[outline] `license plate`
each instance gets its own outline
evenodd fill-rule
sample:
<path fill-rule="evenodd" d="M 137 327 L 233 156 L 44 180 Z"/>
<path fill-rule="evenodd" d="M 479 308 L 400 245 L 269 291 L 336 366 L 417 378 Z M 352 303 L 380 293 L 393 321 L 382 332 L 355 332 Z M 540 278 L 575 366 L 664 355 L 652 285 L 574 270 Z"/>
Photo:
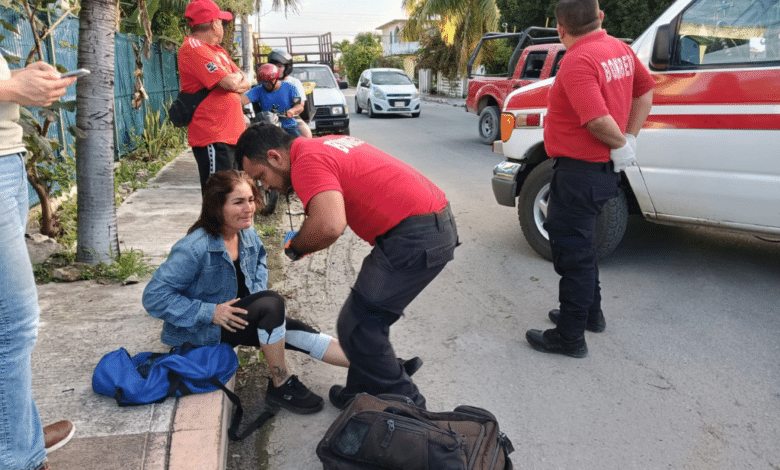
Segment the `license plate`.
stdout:
<path fill-rule="evenodd" d="M 394 101 L 392 104 L 392 106 L 397 107 L 403 107 L 404 103 L 403 101 Z"/>

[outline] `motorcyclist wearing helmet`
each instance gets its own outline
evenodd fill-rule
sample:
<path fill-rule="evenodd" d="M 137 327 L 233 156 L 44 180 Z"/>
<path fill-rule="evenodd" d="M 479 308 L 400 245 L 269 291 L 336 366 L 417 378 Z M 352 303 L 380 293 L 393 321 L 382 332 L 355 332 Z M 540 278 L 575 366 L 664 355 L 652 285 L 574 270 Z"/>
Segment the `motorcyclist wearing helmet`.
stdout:
<path fill-rule="evenodd" d="M 294 67 L 292 57 L 288 52 L 282 49 L 274 49 L 268 56 L 268 62 L 275 65 L 280 68 L 281 77 L 284 81 L 293 85 L 297 89 L 305 109 L 307 99 L 304 87 L 300 81 L 291 75 Z M 296 116 L 296 120 L 302 136 L 312 138 L 312 133 L 307 124 L 300 116 Z"/>
<path fill-rule="evenodd" d="M 242 104 L 258 103 L 263 113 L 268 111 L 284 115 L 285 117 L 280 116 L 282 128 L 294 137 L 301 136 L 295 117 L 304 109 L 301 98 L 294 86 L 281 80 L 279 68 L 275 65 L 268 63 L 260 65 L 257 71 L 258 85 L 249 90 L 242 98 Z"/>

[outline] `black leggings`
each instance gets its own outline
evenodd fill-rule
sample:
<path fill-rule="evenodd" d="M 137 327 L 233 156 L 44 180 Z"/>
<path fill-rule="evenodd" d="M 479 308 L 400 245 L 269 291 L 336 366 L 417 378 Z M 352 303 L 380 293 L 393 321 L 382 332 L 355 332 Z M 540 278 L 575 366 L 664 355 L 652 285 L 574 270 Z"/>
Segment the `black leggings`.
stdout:
<path fill-rule="evenodd" d="M 306 333 L 313 335 L 321 335 L 318 330 L 298 320 L 290 318 L 285 318 L 285 306 L 284 299 L 274 291 L 262 291 L 246 296 L 232 305 L 244 309 L 249 313 L 236 315 L 250 323 L 242 330 L 237 328 L 235 333 L 221 328 L 221 342 L 227 343 L 233 346 L 242 345 L 259 347 L 261 345 L 258 335 L 258 330 L 264 330 L 269 336 L 273 330 L 284 327 L 286 331 L 294 331 Z M 285 348 L 310 354 L 311 350 L 296 346 L 285 340 Z"/>

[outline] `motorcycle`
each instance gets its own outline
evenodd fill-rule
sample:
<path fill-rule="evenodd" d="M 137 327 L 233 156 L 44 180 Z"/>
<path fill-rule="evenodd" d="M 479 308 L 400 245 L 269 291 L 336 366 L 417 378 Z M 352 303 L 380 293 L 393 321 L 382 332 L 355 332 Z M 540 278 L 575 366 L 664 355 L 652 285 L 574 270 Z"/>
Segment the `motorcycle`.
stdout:
<path fill-rule="evenodd" d="M 278 127 L 281 127 L 281 119 L 287 116 L 283 113 L 278 113 L 270 111 L 261 111 L 258 103 L 250 103 L 244 107 L 244 113 L 248 120 L 250 125 L 260 122 L 268 122 Z M 277 205 L 280 194 L 278 190 L 267 190 L 263 187 L 261 182 L 257 180 L 257 183 L 264 205 L 260 212 L 261 215 L 266 216 L 273 214 Z"/>

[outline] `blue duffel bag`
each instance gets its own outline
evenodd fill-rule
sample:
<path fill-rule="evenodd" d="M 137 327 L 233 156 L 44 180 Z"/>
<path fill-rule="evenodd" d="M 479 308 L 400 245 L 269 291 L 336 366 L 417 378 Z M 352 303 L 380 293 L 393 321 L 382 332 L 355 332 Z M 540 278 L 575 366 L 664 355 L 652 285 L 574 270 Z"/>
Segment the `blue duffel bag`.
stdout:
<path fill-rule="evenodd" d="M 125 348 L 121 348 L 107 354 L 98 362 L 93 375 L 92 384 L 94 392 L 114 398 L 119 406 L 137 405 L 159 402 L 170 396 L 179 397 L 193 393 L 209 392 L 217 389 L 229 381 L 238 368 L 238 359 L 232 347 L 224 342 L 214 346 L 194 347 L 187 342 L 183 346 L 172 348 L 169 353 L 159 353 L 143 352 L 131 357 Z"/>
<path fill-rule="evenodd" d="M 238 369 L 238 359 L 234 350 L 229 344 L 223 343 L 213 346 L 195 347 L 188 343 L 181 346 L 172 348 L 169 353 L 159 353 L 143 352 L 131 357 L 124 347 L 111 352 L 101 358 L 94 371 L 92 381 L 92 388 L 97 393 L 114 398 L 119 406 L 139 405 L 160 402 L 169 397 L 179 397 L 195 393 L 203 393 L 222 389 L 237 407 L 228 434 L 232 440 L 244 439 L 275 413 L 266 411 L 241 434 L 236 433 L 243 414 L 239 397 L 224 386 Z"/>

